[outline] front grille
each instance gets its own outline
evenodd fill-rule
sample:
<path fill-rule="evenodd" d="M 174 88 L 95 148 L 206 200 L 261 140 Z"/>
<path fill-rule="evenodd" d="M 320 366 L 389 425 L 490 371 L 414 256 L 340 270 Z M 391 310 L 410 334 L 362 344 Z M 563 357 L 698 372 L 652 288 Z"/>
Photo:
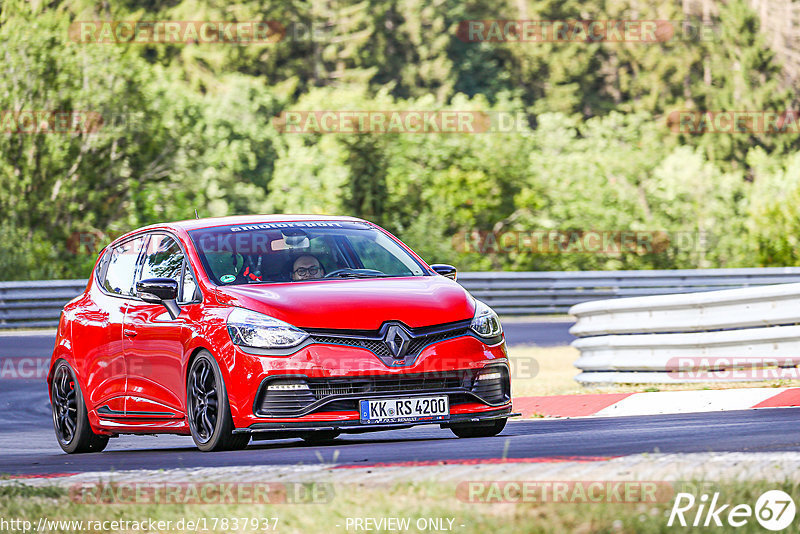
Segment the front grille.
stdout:
<path fill-rule="evenodd" d="M 418 354 L 428 345 L 452 338 L 467 335 L 470 331 L 467 329 L 461 329 L 448 332 L 433 334 L 412 339 L 409 344 L 408 353 L 412 355 Z"/>
<path fill-rule="evenodd" d="M 366 349 L 383 358 L 391 358 L 392 354 L 385 342 L 378 334 L 367 336 L 359 336 L 339 335 L 328 332 L 320 332 L 311 334 L 310 340 L 315 343 L 344 345 Z M 428 334 L 416 335 L 412 334 L 405 357 L 415 358 L 426 346 L 448 339 L 469 335 L 469 328 L 459 327 L 447 331 Z"/>
<path fill-rule="evenodd" d="M 311 340 L 316 343 L 344 345 L 367 349 L 379 356 L 391 356 L 391 352 L 383 341 L 364 338 L 354 338 L 330 336 L 312 335 Z"/>
<path fill-rule="evenodd" d="M 409 392 L 421 392 L 460 388 L 469 388 L 473 379 L 473 370 L 439 373 L 409 374 L 389 376 L 378 375 L 347 378 L 337 378 L 307 379 L 306 381 L 317 400 L 332 395 L 380 393 Z"/>
<path fill-rule="evenodd" d="M 276 391 L 263 386 L 260 401 L 256 404 L 259 408 L 258 415 L 274 417 L 292 417 L 308 413 L 342 411 L 358 411 L 358 399 L 365 396 L 403 394 L 438 393 L 448 391 L 451 406 L 477 401 L 469 392 L 492 404 L 498 404 L 510 399 L 510 388 L 507 369 L 503 366 L 493 366 L 487 369 L 501 372 L 501 378 L 477 381 L 475 378 L 479 372 L 486 372 L 487 368 L 480 370 L 468 370 L 396 375 L 373 375 L 342 378 L 307 378 L 277 379 L 281 382 L 291 381 L 300 384 L 307 385 L 309 389 L 280 390 Z M 308 411 L 308 406 L 333 396 L 348 396 L 352 398 L 340 398 L 321 404 L 315 409 Z"/>

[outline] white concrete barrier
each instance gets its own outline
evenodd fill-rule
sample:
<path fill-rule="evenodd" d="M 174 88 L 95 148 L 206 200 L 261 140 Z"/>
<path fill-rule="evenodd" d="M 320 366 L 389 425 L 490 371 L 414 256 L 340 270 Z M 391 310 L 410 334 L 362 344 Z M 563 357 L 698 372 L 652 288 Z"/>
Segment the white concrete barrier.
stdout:
<path fill-rule="evenodd" d="M 667 383 L 709 381 L 748 381 L 799 378 L 797 366 L 800 362 L 800 282 L 729 290 L 596 301 L 575 305 L 569 311 L 577 320 L 570 332 L 579 338 L 572 343 L 582 353 L 575 365 L 583 372 L 575 378 L 583 384 L 616 383 Z"/>

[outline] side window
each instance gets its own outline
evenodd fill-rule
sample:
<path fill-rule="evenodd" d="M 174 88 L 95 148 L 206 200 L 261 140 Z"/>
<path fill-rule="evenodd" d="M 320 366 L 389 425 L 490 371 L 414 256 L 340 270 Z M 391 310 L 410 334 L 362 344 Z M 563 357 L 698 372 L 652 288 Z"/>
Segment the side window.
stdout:
<path fill-rule="evenodd" d="M 185 262 L 184 254 L 175 239 L 170 236 L 159 234 L 155 234 L 150 236 L 142 264 L 141 272 L 137 280 L 152 278 L 171 278 L 179 283 L 179 295 L 178 302 L 183 303 L 191 301 L 197 286 L 191 270 Z"/>
<path fill-rule="evenodd" d="M 101 251 L 101 254 L 94 273 L 97 282 L 101 285 L 104 283 L 105 277 L 106 268 L 112 255 L 112 250 L 106 248 Z"/>
<path fill-rule="evenodd" d="M 150 278 L 170 278 L 180 283 L 181 279 L 184 256 L 179 246 L 173 238 L 169 236 L 160 234 L 155 234 L 150 236 L 142 267 L 141 274 L 138 279 L 142 280 Z"/>
<path fill-rule="evenodd" d="M 184 264 L 185 271 L 184 272 L 182 290 L 179 300 L 180 303 L 185 303 L 193 300 L 195 291 L 197 287 L 192 271 L 186 262 Z"/>
<path fill-rule="evenodd" d="M 133 296 L 134 292 L 133 283 L 138 259 L 143 247 L 144 241 L 144 237 L 138 237 L 118 245 L 112 249 L 106 274 L 103 286 L 106 291 L 125 296 Z"/>

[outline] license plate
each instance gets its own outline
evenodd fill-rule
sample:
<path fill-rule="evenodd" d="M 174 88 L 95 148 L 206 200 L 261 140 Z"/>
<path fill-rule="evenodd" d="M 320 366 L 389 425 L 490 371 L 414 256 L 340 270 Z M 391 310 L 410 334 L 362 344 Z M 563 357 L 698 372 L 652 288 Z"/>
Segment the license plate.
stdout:
<path fill-rule="evenodd" d="M 449 419 L 449 404 L 447 396 L 435 396 L 431 397 L 414 397 L 404 398 L 360 400 L 360 420 L 362 424 L 395 423 L 423 421 L 440 421 Z"/>

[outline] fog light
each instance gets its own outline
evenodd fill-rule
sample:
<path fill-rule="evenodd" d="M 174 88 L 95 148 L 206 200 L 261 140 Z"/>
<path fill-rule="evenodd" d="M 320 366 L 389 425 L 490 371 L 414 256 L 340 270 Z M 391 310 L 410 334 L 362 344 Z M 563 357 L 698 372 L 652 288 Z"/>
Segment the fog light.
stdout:
<path fill-rule="evenodd" d="M 266 388 L 270 391 L 287 391 L 294 390 L 292 391 L 303 390 L 309 390 L 308 385 L 302 381 L 297 381 L 277 380 L 270 383 Z"/>
<path fill-rule="evenodd" d="M 486 373 L 482 373 L 477 376 L 476 380 L 491 380 L 500 379 L 502 376 L 500 372 L 490 372 Z"/>

